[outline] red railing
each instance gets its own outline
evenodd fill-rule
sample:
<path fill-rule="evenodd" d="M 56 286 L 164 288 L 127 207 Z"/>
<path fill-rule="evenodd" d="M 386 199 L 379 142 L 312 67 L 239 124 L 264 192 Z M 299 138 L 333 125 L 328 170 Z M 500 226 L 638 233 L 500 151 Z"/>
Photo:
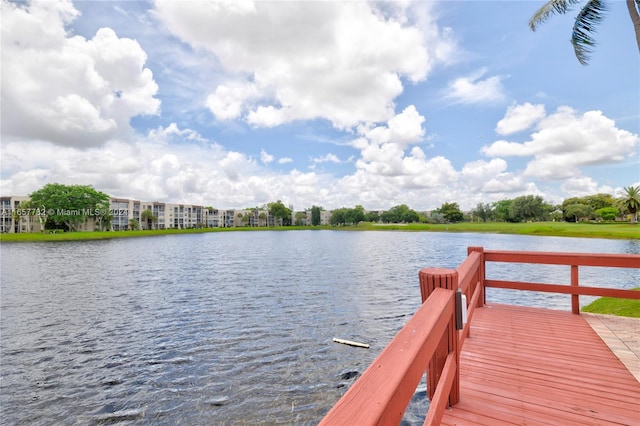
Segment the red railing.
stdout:
<path fill-rule="evenodd" d="M 571 280 L 570 285 L 494 280 L 484 280 L 484 286 L 489 287 L 571 294 L 572 313 L 579 314 L 579 296 L 584 295 L 636 299 L 640 299 L 640 292 L 620 289 L 583 286 L 579 286 L 579 266 L 630 268 L 640 268 L 640 255 L 627 254 L 590 254 L 568 253 L 538 252 L 487 251 L 483 253 L 485 262 L 504 262 L 534 264 L 566 265 L 571 267 Z"/>
<path fill-rule="evenodd" d="M 486 251 L 481 247 L 469 247 L 468 256 L 456 269 L 428 268 L 420 270 L 419 277 L 423 304 L 394 338 L 321 421 L 320 425 L 388 425 L 399 424 L 420 380 L 427 368 L 427 393 L 431 402 L 424 425 L 438 425 L 446 407 L 458 404 L 460 396 L 459 359 L 464 341 L 470 334 L 470 327 L 475 309 L 484 305 L 485 287 L 505 288 L 570 294 L 572 298 L 572 311 L 579 314 L 579 295 L 588 295 L 640 299 L 640 291 L 579 286 L 578 266 L 593 266 L 629 268 L 640 268 L 640 255 L 581 254 L 571 253 Z M 485 262 L 505 262 L 566 265 L 571 267 L 571 281 L 569 285 L 493 280 L 485 279 Z M 466 295 L 467 322 L 463 325 L 460 318 L 461 298 L 456 293 Z"/>

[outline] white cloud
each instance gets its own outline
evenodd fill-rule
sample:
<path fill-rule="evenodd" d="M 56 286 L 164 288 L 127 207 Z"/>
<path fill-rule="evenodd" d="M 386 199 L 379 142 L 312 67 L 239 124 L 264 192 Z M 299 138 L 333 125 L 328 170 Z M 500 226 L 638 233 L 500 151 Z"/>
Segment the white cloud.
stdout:
<path fill-rule="evenodd" d="M 534 154 L 531 152 L 525 152 L 523 148 L 523 144 L 516 142 L 511 142 L 504 140 L 497 140 L 488 146 L 484 146 L 481 148 L 481 152 L 490 157 L 502 156 L 506 157 L 511 156 L 529 156 Z"/>
<path fill-rule="evenodd" d="M 226 154 L 226 156 L 218 162 L 218 165 L 225 174 L 227 179 L 234 182 L 239 181 L 242 173 L 243 169 L 247 170 L 247 166 L 253 166 L 253 161 L 243 153 L 231 151 Z"/>
<path fill-rule="evenodd" d="M 151 140 L 159 141 L 168 143 L 174 141 L 187 140 L 185 141 L 207 142 L 198 132 L 190 129 L 179 129 L 176 123 L 171 123 L 167 128 L 160 127 L 149 131 L 148 138 Z"/>
<path fill-rule="evenodd" d="M 531 193 L 538 193 L 537 189 L 534 184 L 529 182 L 520 174 L 509 172 L 507 162 L 500 158 L 495 158 L 488 162 L 481 160 L 466 163 L 461 170 L 461 180 L 465 187 L 465 193 L 472 198 L 474 203 L 484 203 Z"/>
<path fill-rule="evenodd" d="M 514 104 L 508 107 L 505 117 L 498 122 L 495 131 L 502 136 L 507 135 L 528 129 L 540 120 L 546 116 L 544 105 L 540 104 L 534 105 L 528 102 L 520 105 Z"/>
<path fill-rule="evenodd" d="M 256 92 L 255 87 L 248 84 L 243 85 L 231 83 L 231 87 L 222 84 L 217 87 L 214 93 L 209 95 L 206 101 L 206 105 L 214 115 L 221 120 L 235 119 L 240 117 L 243 111 L 243 105 L 246 100 L 256 96 Z"/>
<path fill-rule="evenodd" d="M 581 167 L 590 165 L 615 163 L 635 155 L 640 138 L 636 135 L 617 127 L 614 121 L 604 116 L 601 111 L 589 111 L 581 115 L 571 108 L 563 106 L 554 113 L 542 119 L 538 125 L 538 131 L 531 135 L 531 140 L 522 143 L 503 141 L 497 141 L 490 145 L 482 148 L 482 152 L 489 156 L 498 157 L 512 156 L 533 157 L 523 173 L 528 176 L 549 179 L 564 179 L 579 176 Z"/>
<path fill-rule="evenodd" d="M 134 116 L 158 113 L 160 102 L 155 98 L 158 88 L 149 69 L 145 68 L 146 54 L 135 40 L 120 38 L 109 28 L 99 29 L 91 40 L 68 34 L 65 29 L 79 14 L 70 1 L 35 1 L 26 4 L 2 1 L 2 139 L 14 140 L 22 138 L 49 141 L 60 145 L 75 146 L 94 146 L 116 137 L 125 135 L 130 131 L 129 120 Z"/>
<path fill-rule="evenodd" d="M 458 174 L 449 160 L 441 156 L 428 158 L 422 149 L 416 145 L 422 141 L 424 130 L 422 126 L 424 118 L 410 105 L 404 111 L 389 119 L 385 125 L 374 126 L 361 125 L 356 129 L 360 136 L 352 141 L 352 146 L 360 150 L 361 155 L 355 162 L 356 172 L 352 175 L 342 178 L 339 183 L 340 188 L 348 193 L 359 192 L 361 201 L 372 203 L 378 208 L 388 208 L 390 202 L 407 203 L 406 199 L 414 199 L 412 194 L 423 203 L 427 203 L 429 198 L 426 194 L 442 191 L 442 186 L 456 182 Z"/>
<path fill-rule="evenodd" d="M 445 165 L 438 159 L 427 159 L 421 148 L 414 146 L 407 155 L 404 151 L 411 145 L 421 142 L 425 132 L 422 125 L 425 120 L 416 110 L 414 106 L 410 105 L 401 112 L 388 120 L 386 124 L 377 126 L 365 125 L 358 126 L 357 132 L 362 136 L 352 141 L 352 146 L 361 151 L 361 156 L 355 163 L 357 168 L 368 174 L 392 177 L 396 178 L 404 185 L 417 185 L 430 186 L 449 175 L 453 170 L 447 159 Z M 441 175 L 433 174 L 430 168 L 437 168 Z"/>
<path fill-rule="evenodd" d="M 400 147 L 404 147 L 421 141 L 425 132 L 422 125 L 426 119 L 418 113 L 414 105 L 409 105 L 400 113 L 390 118 L 386 124 L 378 126 L 368 125 L 361 125 L 357 127 L 357 132 L 373 143 L 378 145 L 390 143 L 398 145 Z"/>
<path fill-rule="evenodd" d="M 269 154 L 263 149 L 261 151 L 260 158 L 261 162 L 266 165 L 274 161 L 275 157 L 274 156 Z"/>
<path fill-rule="evenodd" d="M 312 159 L 313 163 L 317 163 L 315 164 L 328 162 L 337 163 L 335 164 L 341 163 L 341 161 L 337 155 L 330 153 L 324 156 L 318 157 Z"/>
<path fill-rule="evenodd" d="M 289 157 L 285 157 L 278 159 L 278 163 L 280 164 L 284 164 L 293 162 L 293 159 Z"/>
<path fill-rule="evenodd" d="M 384 122 L 394 115 L 394 100 L 403 90 L 401 78 L 416 82 L 425 79 L 435 65 L 449 61 L 455 51 L 449 32 L 439 29 L 428 4 L 390 4 L 385 6 L 364 2 L 180 2 L 156 0 L 155 13 L 175 35 L 195 47 L 213 53 L 225 70 L 234 75 L 217 87 L 207 100 L 207 105 L 216 118 L 223 120 L 242 118 L 253 125 L 272 127 L 296 120 L 327 119 L 338 129 L 350 128 L 362 122 Z"/>
<path fill-rule="evenodd" d="M 405 153 L 401 145 L 390 141 L 379 146 L 363 137 L 362 156 L 355 164 L 357 169 L 350 175 L 338 177 L 311 171 L 306 173 L 295 169 L 287 173 L 277 172 L 241 153 L 227 150 L 219 144 L 209 141 L 197 132 L 171 125 L 150 130 L 147 136 L 132 143 L 110 141 L 102 146 L 83 149 L 57 146 L 46 142 L 23 143 L 11 142 L 4 144 L 0 155 L 3 171 L 0 193 L 7 195 L 25 195 L 51 182 L 70 184 L 89 184 L 113 196 L 138 199 L 211 205 L 221 208 L 240 208 L 267 203 L 279 199 L 298 208 L 321 205 L 329 209 L 360 204 L 372 209 L 383 209 L 398 204 L 409 204 L 417 210 L 436 208 L 443 200 L 456 199 L 465 209 L 470 200 L 465 194 L 465 181 L 472 178 L 472 168 L 484 170 L 475 172 L 476 178 L 491 179 L 493 175 L 504 176 L 504 163 L 496 158 L 485 164 L 467 165 L 461 178 L 448 159 L 440 156 L 428 158 L 419 146 L 409 147 Z M 336 155 L 328 154 L 322 159 L 326 161 L 340 161 Z M 383 153 L 378 156 L 375 149 Z"/>
<path fill-rule="evenodd" d="M 481 79 L 487 72 L 487 68 L 482 68 L 481 70 L 467 77 L 460 77 L 449 83 L 449 89 L 445 96 L 451 99 L 456 103 L 468 104 L 489 103 L 497 103 L 505 101 L 506 97 L 504 93 L 504 89 L 502 84 L 503 76 L 492 76 L 485 79 Z"/>
<path fill-rule="evenodd" d="M 207 140 L 196 132 L 173 125 L 152 129 L 147 136 L 132 143 L 110 141 L 101 146 L 88 148 L 60 147 L 48 142 L 35 142 L 28 144 L 17 142 L 3 143 L 0 158 L 3 168 L 3 178 L 0 184 L 0 195 L 26 195 L 51 182 L 90 185 L 113 196 L 153 201 L 180 202 L 216 206 L 220 208 L 242 208 L 253 205 L 259 205 L 280 199 L 287 203 L 296 201 L 301 209 L 322 201 L 327 206 L 342 195 L 336 193 L 334 178 L 313 172 L 305 173 L 294 170 L 289 173 L 274 173 L 242 153 L 225 150 L 222 146 Z"/>
<path fill-rule="evenodd" d="M 481 190 L 485 193 L 498 193 L 502 195 L 500 198 L 512 198 L 521 195 L 534 193 L 538 191 L 532 191 L 531 188 L 535 188 L 535 185 L 523 179 L 523 177 L 512 173 L 504 173 L 497 176 L 490 178 L 485 182 L 483 184 Z"/>
<path fill-rule="evenodd" d="M 583 196 L 592 195 L 598 193 L 614 194 L 614 190 L 609 186 L 603 185 L 599 185 L 596 181 L 589 177 L 571 177 L 562 182 L 561 188 L 563 192 L 573 197 L 576 196 Z"/>
<path fill-rule="evenodd" d="M 507 164 L 505 160 L 497 158 L 487 162 L 483 160 L 479 160 L 467 163 L 464 165 L 461 172 L 463 177 L 467 179 L 471 182 L 481 182 L 490 177 L 495 176 L 503 172 L 507 169 Z"/>

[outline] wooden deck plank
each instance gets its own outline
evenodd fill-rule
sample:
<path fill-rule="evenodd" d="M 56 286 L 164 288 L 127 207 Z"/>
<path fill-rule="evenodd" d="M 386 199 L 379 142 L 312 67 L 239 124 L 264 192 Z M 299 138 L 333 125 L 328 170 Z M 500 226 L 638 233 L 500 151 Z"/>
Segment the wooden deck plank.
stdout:
<path fill-rule="evenodd" d="M 477 413 L 488 413 L 484 415 L 495 422 L 514 424 L 559 425 L 579 425 L 584 426 L 610 424 L 601 420 L 587 418 L 577 413 L 570 413 L 558 411 L 552 412 L 534 404 L 519 401 L 494 399 L 485 397 L 481 394 L 468 393 L 469 400 L 465 400 L 464 405 L 445 412 L 447 414 L 451 413 L 453 417 L 457 419 L 453 424 L 475 424 L 475 418 L 484 418 Z M 451 421 L 445 416 L 447 422 Z"/>
<path fill-rule="evenodd" d="M 555 382 L 550 385 L 547 378 L 536 374 L 526 374 L 516 376 L 505 371 L 506 374 L 500 375 L 495 375 L 506 385 L 514 384 L 518 386 L 530 386 L 535 389 L 536 387 L 545 389 L 550 388 L 566 392 L 573 392 L 576 387 L 576 382 L 567 381 Z M 584 385 L 580 383 L 581 394 L 588 397 L 591 396 L 605 400 L 619 401 L 620 400 L 632 403 L 638 401 L 638 396 L 633 394 L 634 388 L 621 389 L 613 387 L 611 392 L 603 395 L 601 389 L 595 386 Z M 476 374 L 467 370 L 463 370 L 462 372 L 470 383 L 483 383 L 487 382 L 486 375 Z"/>
<path fill-rule="evenodd" d="M 575 425 L 586 426 L 612 424 L 604 421 L 587 418 L 577 413 L 555 412 L 548 411 L 541 407 L 532 404 L 510 400 L 504 401 L 496 399 L 486 398 L 473 393 L 466 395 L 468 399 L 464 401 L 464 405 L 445 412 L 445 419 L 442 424 L 471 425 L 477 424 L 478 418 L 482 422 L 490 425 L 498 423 L 536 425 Z M 446 416 L 451 413 L 451 417 Z M 478 413 L 487 413 L 482 415 Z"/>
<path fill-rule="evenodd" d="M 584 416 L 602 421 L 615 421 L 625 425 L 624 420 L 637 413 L 637 408 L 629 409 L 634 403 L 621 404 L 610 401 L 604 402 L 597 398 L 585 398 L 581 392 L 578 398 L 575 393 L 563 392 L 533 388 L 524 386 L 506 386 L 498 381 L 492 386 L 486 383 L 470 386 L 467 393 L 477 399 L 493 401 L 502 406 L 512 405 L 521 408 L 529 413 L 529 420 L 536 412 L 548 406 L 551 398 L 554 412 L 552 417 L 563 418 L 568 421 L 576 421 Z M 528 395 L 524 402 L 517 398 L 522 394 Z M 545 418 L 548 414 L 544 411 Z"/>
<path fill-rule="evenodd" d="M 533 357 L 512 355 L 510 354 L 505 355 L 498 352 L 494 352 L 492 362 L 485 359 L 475 358 L 468 360 L 469 366 L 480 369 L 496 369 L 499 371 L 506 366 L 508 367 L 515 364 L 519 373 L 522 374 L 530 373 L 535 376 L 552 374 L 555 377 L 573 380 L 579 380 L 585 384 L 593 383 L 599 385 L 602 381 L 598 378 L 594 378 L 589 375 L 581 375 L 585 370 L 587 371 L 593 368 L 597 368 L 609 378 L 627 378 L 626 372 L 620 368 L 614 369 L 615 366 L 608 365 L 610 361 L 606 360 L 607 365 L 603 365 L 596 363 L 585 363 L 579 366 L 583 368 L 564 368 L 556 358 L 545 370 L 540 370 L 537 365 L 539 359 Z M 618 383 L 622 389 L 627 389 L 626 385 L 630 383 L 625 380 Z M 635 385 L 631 384 L 631 389 L 635 388 Z M 582 360 L 575 360 L 576 364 Z M 465 366 L 461 370 L 466 371 Z M 576 374 L 581 376 L 576 378 Z M 553 361 L 545 361 L 550 363 Z"/>
<path fill-rule="evenodd" d="M 603 342 L 582 316 L 567 312 L 506 305 L 490 304 L 476 310 L 472 324 L 471 337 L 465 341 L 461 356 L 461 403 L 445 412 L 442 423 L 454 425 L 475 424 L 497 425 L 502 424 L 572 424 L 595 425 L 607 424 L 640 425 L 640 384 Z"/>

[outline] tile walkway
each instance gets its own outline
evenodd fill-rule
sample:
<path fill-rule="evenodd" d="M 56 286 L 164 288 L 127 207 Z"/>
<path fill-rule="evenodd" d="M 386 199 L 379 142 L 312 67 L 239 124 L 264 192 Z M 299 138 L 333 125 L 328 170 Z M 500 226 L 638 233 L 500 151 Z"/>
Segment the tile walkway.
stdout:
<path fill-rule="evenodd" d="M 581 313 L 594 330 L 639 382 L 640 382 L 640 318 L 633 318 L 599 314 Z"/>

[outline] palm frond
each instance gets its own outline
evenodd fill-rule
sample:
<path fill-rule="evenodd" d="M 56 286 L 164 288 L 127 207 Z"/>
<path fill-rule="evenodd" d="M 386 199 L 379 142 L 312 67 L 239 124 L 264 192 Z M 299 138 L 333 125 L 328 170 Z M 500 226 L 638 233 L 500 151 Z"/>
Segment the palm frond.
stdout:
<path fill-rule="evenodd" d="M 603 0 L 589 0 L 580 12 L 576 18 L 572 33 L 571 42 L 574 48 L 575 54 L 579 62 L 583 65 L 587 65 L 592 46 L 596 44 L 595 40 L 592 36 L 603 17 L 606 8 Z"/>
<path fill-rule="evenodd" d="M 538 25 L 546 21 L 550 17 L 555 14 L 564 14 L 569 11 L 572 5 L 580 2 L 582 0 L 550 0 L 544 5 L 534 13 L 529 22 L 529 25 L 532 31 L 536 30 Z"/>

